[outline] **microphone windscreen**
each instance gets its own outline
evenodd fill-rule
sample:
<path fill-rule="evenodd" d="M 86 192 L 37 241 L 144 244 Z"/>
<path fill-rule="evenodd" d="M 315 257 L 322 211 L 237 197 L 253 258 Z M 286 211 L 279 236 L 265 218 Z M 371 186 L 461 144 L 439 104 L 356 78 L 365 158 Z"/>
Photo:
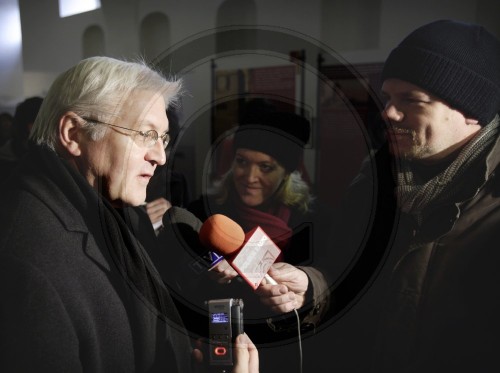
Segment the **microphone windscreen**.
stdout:
<path fill-rule="evenodd" d="M 204 246 L 224 256 L 233 254 L 235 252 L 243 245 L 245 238 L 245 234 L 241 226 L 231 219 L 221 214 L 214 214 L 205 220 L 199 232 L 199 239 Z"/>

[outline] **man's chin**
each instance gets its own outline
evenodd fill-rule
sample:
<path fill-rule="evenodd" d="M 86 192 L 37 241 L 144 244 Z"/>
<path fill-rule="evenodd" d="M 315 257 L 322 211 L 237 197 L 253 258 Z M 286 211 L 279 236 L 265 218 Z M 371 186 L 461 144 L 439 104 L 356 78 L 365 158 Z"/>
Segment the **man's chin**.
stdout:
<path fill-rule="evenodd" d="M 407 159 L 412 156 L 412 152 L 407 148 L 404 148 L 400 146 L 399 147 L 397 143 L 393 142 L 392 141 L 389 145 L 389 150 L 391 155 L 402 159 Z"/>
<path fill-rule="evenodd" d="M 128 195 L 123 197 L 120 201 L 122 205 L 127 205 L 135 207 L 140 206 L 145 204 L 146 200 L 146 194 L 145 192 L 143 193 L 137 193 L 133 195 Z"/>
<path fill-rule="evenodd" d="M 424 158 L 424 154 L 423 149 L 415 146 L 410 148 L 399 146 L 396 144 L 390 144 L 389 149 L 391 155 L 398 158 L 402 160 L 409 161 L 419 160 Z"/>

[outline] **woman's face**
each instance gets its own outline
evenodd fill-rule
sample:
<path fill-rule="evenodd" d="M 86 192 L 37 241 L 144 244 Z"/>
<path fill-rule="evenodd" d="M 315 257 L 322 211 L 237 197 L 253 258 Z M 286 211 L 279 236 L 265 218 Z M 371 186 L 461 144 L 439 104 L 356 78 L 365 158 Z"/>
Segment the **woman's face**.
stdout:
<path fill-rule="evenodd" d="M 242 202 L 246 205 L 252 207 L 257 207 L 268 201 L 272 197 L 283 181 L 286 175 L 286 171 L 273 157 L 261 152 L 243 148 L 239 148 L 236 152 L 232 169 L 235 188 Z"/>

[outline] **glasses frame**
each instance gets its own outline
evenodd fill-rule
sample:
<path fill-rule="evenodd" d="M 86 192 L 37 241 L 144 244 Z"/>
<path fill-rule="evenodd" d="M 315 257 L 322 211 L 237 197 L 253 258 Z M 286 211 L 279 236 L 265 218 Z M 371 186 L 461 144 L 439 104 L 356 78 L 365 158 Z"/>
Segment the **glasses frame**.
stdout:
<path fill-rule="evenodd" d="M 80 117 L 87 122 L 100 124 L 122 129 L 134 132 L 142 136 L 144 143 L 146 147 L 150 148 L 154 147 L 160 138 L 163 144 L 163 148 L 166 149 L 170 141 L 170 136 L 168 132 L 169 131 L 165 132 L 160 136 L 157 131 L 152 129 L 147 131 L 136 130 L 120 126 L 104 122 L 91 118 L 80 116 Z M 146 144 L 148 139 L 155 140 L 151 145 Z M 149 136 L 153 133 L 153 137 Z"/>

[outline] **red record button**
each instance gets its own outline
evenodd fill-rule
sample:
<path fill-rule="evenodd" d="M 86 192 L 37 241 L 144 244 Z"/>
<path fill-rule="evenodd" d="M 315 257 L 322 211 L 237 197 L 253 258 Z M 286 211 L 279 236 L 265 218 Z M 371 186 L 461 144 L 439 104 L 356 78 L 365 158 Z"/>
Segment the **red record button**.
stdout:
<path fill-rule="evenodd" d="M 221 346 L 218 346 L 214 348 L 214 351 L 215 355 L 219 356 L 223 356 L 226 355 L 227 351 L 225 347 Z"/>

